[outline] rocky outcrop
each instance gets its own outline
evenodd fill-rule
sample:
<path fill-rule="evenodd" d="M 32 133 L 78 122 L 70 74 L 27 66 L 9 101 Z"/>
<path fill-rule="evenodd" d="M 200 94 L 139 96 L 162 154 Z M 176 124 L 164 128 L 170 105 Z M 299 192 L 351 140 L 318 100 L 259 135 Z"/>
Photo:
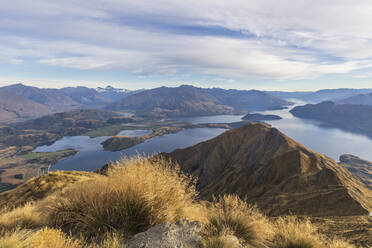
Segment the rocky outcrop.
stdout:
<path fill-rule="evenodd" d="M 197 187 L 202 198 L 211 199 L 213 195 L 224 194 L 237 194 L 242 197 L 246 197 L 249 202 L 256 203 L 270 215 L 277 215 L 290 213 L 321 216 L 328 215 L 354 215 L 367 214 L 372 208 L 372 193 L 356 178 L 347 170 L 328 157 L 312 151 L 291 139 L 276 129 L 264 124 L 254 123 L 245 126 L 227 131 L 213 139 L 185 149 L 178 149 L 170 153 L 163 153 L 162 155 L 178 162 L 182 170 L 198 177 Z"/>
<path fill-rule="evenodd" d="M 191 248 L 201 248 L 201 240 L 200 233 L 201 229 L 201 225 L 198 221 L 192 222 L 187 221 L 189 220 L 184 220 L 179 222 L 170 224 L 160 224 L 144 232 L 137 234 L 130 240 L 128 244 L 128 248 L 153 248 L 157 247 L 166 248 L 184 247 Z"/>

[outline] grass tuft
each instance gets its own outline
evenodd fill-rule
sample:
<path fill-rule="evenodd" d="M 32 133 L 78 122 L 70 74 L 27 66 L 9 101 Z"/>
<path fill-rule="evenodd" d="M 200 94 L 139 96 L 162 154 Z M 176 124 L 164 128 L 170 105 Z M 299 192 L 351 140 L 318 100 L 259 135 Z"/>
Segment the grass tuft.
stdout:
<path fill-rule="evenodd" d="M 268 218 L 261 214 L 257 208 L 248 204 L 237 196 L 233 195 L 225 195 L 217 199 L 211 204 L 208 219 L 208 223 L 205 227 L 204 233 L 210 237 L 220 237 L 226 235 L 233 235 L 240 239 L 245 244 L 257 245 L 267 243 L 267 242 L 272 234 L 272 227 Z"/>
<path fill-rule="evenodd" d="M 36 228 L 41 226 L 40 219 L 41 219 L 39 213 L 36 209 L 35 205 L 32 203 L 28 203 L 22 207 L 20 207 L 7 211 L 7 209 L 2 210 L 3 214 L 0 215 L 0 231 L 12 231 L 18 229 L 29 229 Z"/>
<path fill-rule="evenodd" d="M 45 228 L 40 230 L 35 233 L 29 238 L 26 241 L 28 247 L 47 248 L 80 248 L 83 246 L 80 242 L 69 237 L 65 234 L 59 230 L 47 228 Z"/>
<path fill-rule="evenodd" d="M 46 209 L 47 217 L 47 222 L 50 226 L 61 228 L 67 232 L 80 233 L 89 238 L 105 233 L 112 232 L 121 233 L 128 236 L 144 231 L 155 225 L 166 222 L 174 222 L 180 219 L 187 218 L 191 220 L 201 219 L 203 212 L 200 205 L 195 202 L 197 195 L 192 178 L 181 173 L 177 165 L 161 158 L 151 160 L 141 157 L 136 157 L 119 162 L 115 168 L 110 170 L 107 177 L 99 177 L 92 180 L 84 181 L 67 189 L 47 205 Z"/>
<path fill-rule="evenodd" d="M 326 247 L 322 241 L 322 236 L 317 232 L 317 228 L 307 219 L 301 220 L 294 216 L 289 216 L 285 217 L 281 217 L 277 218 L 274 224 L 275 228 L 274 242 L 277 248 L 317 248 Z"/>

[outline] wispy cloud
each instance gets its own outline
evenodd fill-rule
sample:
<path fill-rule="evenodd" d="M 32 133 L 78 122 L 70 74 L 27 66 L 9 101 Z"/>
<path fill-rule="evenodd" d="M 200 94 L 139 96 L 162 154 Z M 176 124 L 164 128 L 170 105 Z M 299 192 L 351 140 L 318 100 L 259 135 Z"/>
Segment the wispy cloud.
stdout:
<path fill-rule="evenodd" d="M 36 63 L 42 66 L 53 66 L 86 70 L 123 70 L 139 75 L 175 75 L 179 73 L 187 74 L 208 75 L 231 79 L 250 79 L 295 80 L 312 78 L 329 74 L 343 74 L 372 67 L 372 33 L 369 28 L 372 21 L 372 2 L 368 0 L 353 1 L 349 0 L 313 1 L 274 0 L 254 1 L 233 0 L 227 1 L 201 0 L 163 0 L 159 1 L 95 0 L 87 1 L 77 0 L 53 1 L 34 0 L 31 7 L 28 0 L 3 1 L 0 5 L 0 62 L 12 64 L 23 63 Z"/>

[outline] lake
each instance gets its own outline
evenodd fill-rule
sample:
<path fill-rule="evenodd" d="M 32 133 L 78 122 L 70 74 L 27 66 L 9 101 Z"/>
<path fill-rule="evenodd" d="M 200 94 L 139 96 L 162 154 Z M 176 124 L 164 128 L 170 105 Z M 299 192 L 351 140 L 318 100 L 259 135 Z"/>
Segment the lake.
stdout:
<path fill-rule="evenodd" d="M 73 157 L 60 161 L 51 167 L 51 170 L 81 170 L 90 171 L 98 168 L 110 161 L 115 161 L 124 156 L 129 156 L 137 154 L 145 154 L 150 155 L 160 152 L 169 152 L 178 148 L 184 148 L 212 138 L 227 130 L 216 128 L 198 128 L 196 129 L 185 129 L 175 134 L 170 134 L 154 138 L 128 149 L 117 152 L 103 151 L 100 143 L 110 137 L 90 138 L 86 136 L 65 137 L 49 146 L 41 146 L 34 150 L 36 152 L 48 152 L 71 148 L 79 150 L 79 153 Z M 289 111 L 290 109 L 262 111 L 255 113 L 268 114 L 273 114 L 281 116 L 283 120 L 266 121 L 268 123 L 277 128 L 288 136 L 301 143 L 311 149 L 324 154 L 338 161 L 340 155 L 349 153 L 360 157 L 372 161 L 372 139 L 367 136 L 353 133 L 336 128 L 322 126 L 321 122 L 305 119 L 301 119 L 293 116 Z M 218 116 L 188 117 L 175 119 L 185 121 L 195 124 L 208 123 L 219 123 L 240 121 L 242 116 L 232 115 Z M 120 135 L 127 136 L 138 136 L 145 135 L 151 132 L 150 130 L 127 130 L 120 132 Z M 292 102 L 297 102 L 294 106 L 306 104 L 297 100 L 291 99 Z"/>
<path fill-rule="evenodd" d="M 104 137 L 90 138 L 86 136 L 81 136 L 65 137 L 49 146 L 41 146 L 34 150 L 34 152 L 50 152 L 70 148 L 79 150 L 79 153 L 73 157 L 60 161 L 51 167 L 51 170 L 78 170 L 91 171 L 99 168 L 103 165 L 109 162 L 118 160 L 124 156 L 129 156 L 138 154 L 144 154 L 151 155 L 160 152 L 170 152 L 177 148 L 184 148 L 212 138 L 227 130 L 224 129 L 214 128 L 209 129 L 205 128 L 198 128 L 194 129 L 185 129 L 177 133 L 160 136 L 153 138 L 133 147 L 117 152 L 103 151 L 101 143 L 110 137 Z M 120 133 L 122 135 L 131 136 L 135 136 L 147 134 L 149 130 L 128 130 Z"/>
<path fill-rule="evenodd" d="M 366 135 L 353 133 L 342 129 L 324 126 L 321 122 L 315 120 L 303 119 L 294 116 L 288 111 L 293 108 L 293 107 L 306 104 L 307 103 L 294 99 L 287 99 L 296 103 L 288 109 L 256 112 L 263 114 L 273 114 L 281 116 L 284 119 L 280 120 L 267 121 L 267 122 L 298 142 L 315 151 L 326 155 L 339 162 L 339 156 L 346 153 L 355 155 L 368 160 L 372 161 L 372 139 Z"/>

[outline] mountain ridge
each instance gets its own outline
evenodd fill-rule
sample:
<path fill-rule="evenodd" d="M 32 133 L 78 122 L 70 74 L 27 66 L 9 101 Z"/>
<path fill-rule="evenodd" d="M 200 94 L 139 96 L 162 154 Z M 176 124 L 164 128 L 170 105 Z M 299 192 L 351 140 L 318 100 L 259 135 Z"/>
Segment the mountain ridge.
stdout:
<path fill-rule="evenodd" d="M 212 89 L 200 88 L 188 85 L 184 85 L 177 87 L 162 87 L 149 90 L 135 94 L 112 104 L 108 105 L 105 109 L 134 112 L 138 115 L 167 117 L 184 116 L 210 115 L 225 114 L 240 114 L 250 110 L 256 110 L 279 107 L 290 104 L 289 102 L 272 96 L 263 92 L 254 90 L 250 91 L 228 90 L 213 88 Z"/>
<path fill-rule="evenodd" d="M 325 156 L 314 152 L 286 136 L 276 129 L 264 124 L 255 123 L 227 131 L 215 138 L 184 149 L 178 149 L 170 153 L 160 154 L 179 163 L 182 170 L 199 177 L 197 186 L 201 193 L 201 197 L 205 199 L 211 199 L 212 195 L 235 193 L 242 197 L 246 197 L 249 202 L 255 203 L 272 215 L 276 215 L 292 213 L 310 215 L 341 215 L 368 214 L 372 207 L 371 202 L 372 192 L 365 188 L 363 184 L 344 168 Z M 361 192 L 362 196 L 355 192 Z"/>

